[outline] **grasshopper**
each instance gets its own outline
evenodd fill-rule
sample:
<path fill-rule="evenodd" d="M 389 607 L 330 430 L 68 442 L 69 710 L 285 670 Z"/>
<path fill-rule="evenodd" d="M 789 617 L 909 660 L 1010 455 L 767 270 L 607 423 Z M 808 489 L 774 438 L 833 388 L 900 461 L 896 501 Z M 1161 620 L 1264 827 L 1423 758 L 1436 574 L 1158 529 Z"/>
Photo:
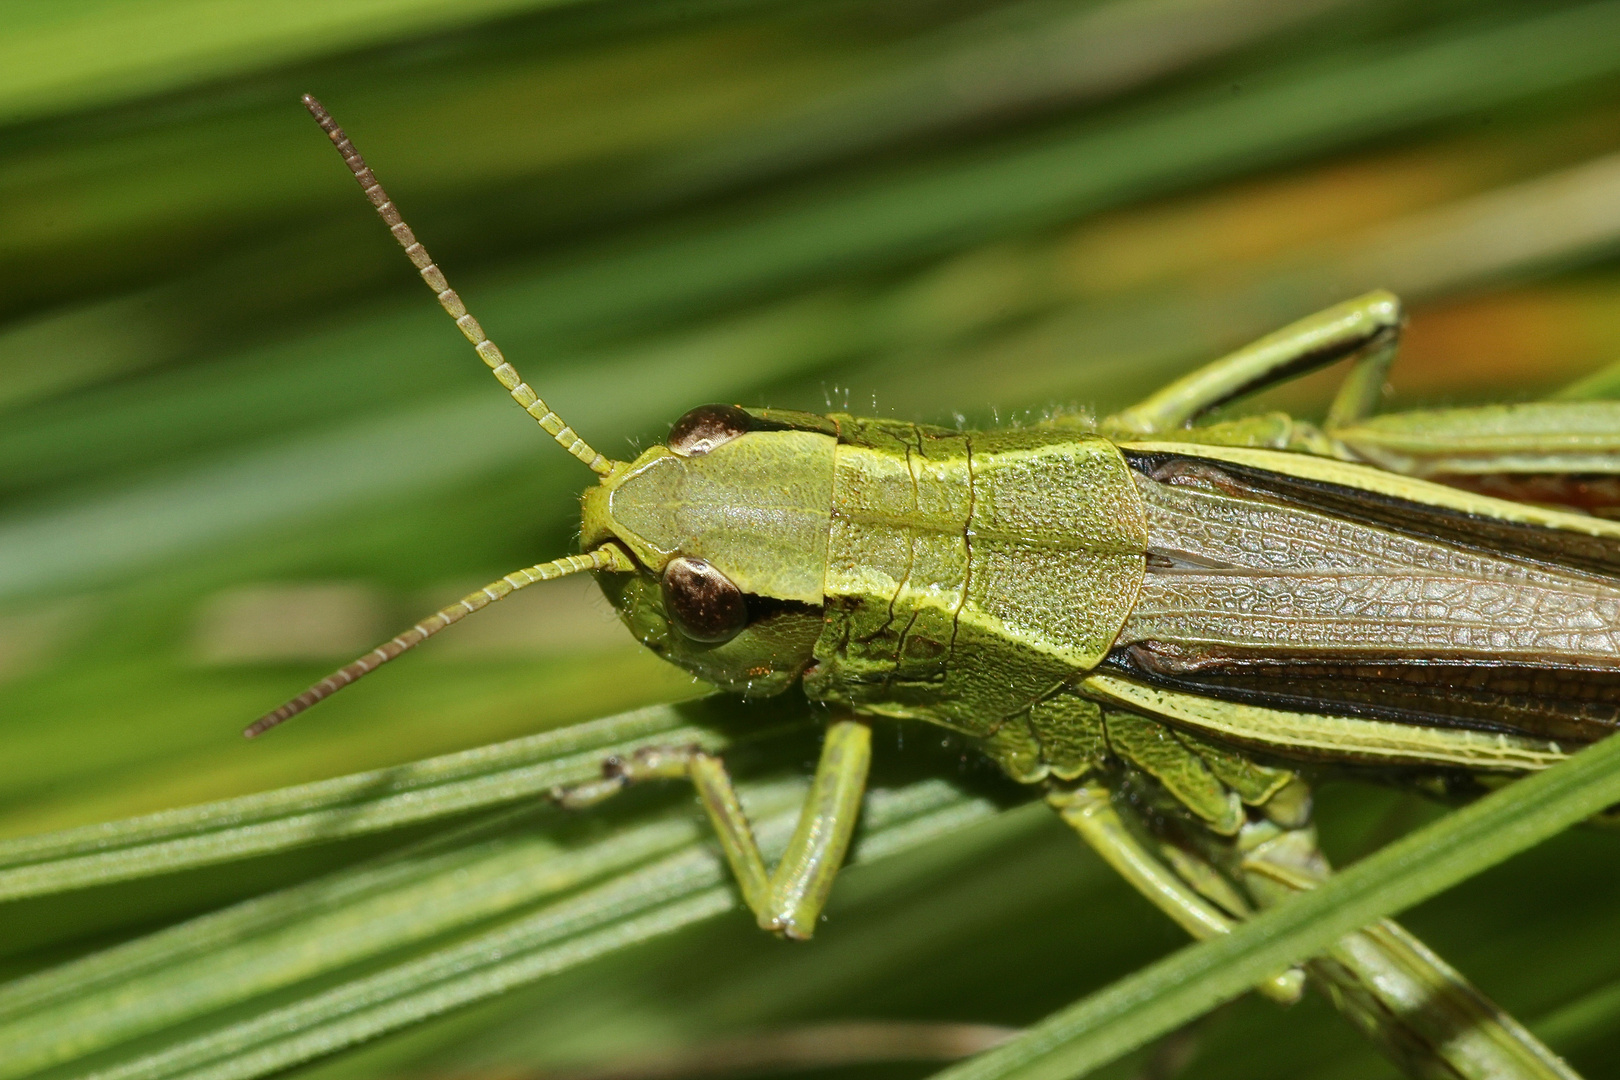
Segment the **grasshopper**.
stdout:
<path fill-rule="evenodd" d="M 1620 406 L 1577 401 L 1374 416 L 1403 326 L 1399 300 L 1377 291 L 1295 322 L 1095 424 L 1062 417 L 1024 428 L 972 432 L 883 419 L 708 404 L 678 419 L 665 442 L 624 463 L 597 453 L 524 382 L 464 306 L 339 127 L 312 97 L 304 101 L 446 311 L 518 404 L 600 480 L 583 495 L 580 553 L 519 570 L 444 609 L 308 689 L 246 729 L 250 738 L 280 723 L 486 605 L 537 582 L 590 570 L 631 632 L 652 651 L 723 690 L 759 698 L 797 690 L 830 710 L 825 742 L 797 828 L 776 867 L 767 867 L 722 759 L 694 747 L 660 747 L 606 763 L 601 780 L 555 793 L 565 806 L 587 806 L 643 779 L 684 779 L 694 785 L 745 900 L 761 927 L 795 940 L 811 937 L 856 824 L 871 757 L 870 717 L 927 722 L 972 741 L 1013 780 L 1043 786 L 1048 803 L 1135 886 L 1195 936 L 1209 936 L 1329 873 L 1311 832 L 1308 775 L 1327 769 L 1365 770 L 1457 798 L 1558 762 L 1620 721 L 1620 524 L 1596 515 L 1618 501 L 1606 478 L 1620 472 Z M 1477 1075 L 1455 1062 L 1495 1052 L 1515 1070 L 1490 1075 L 1572 1076 L 1562 1064 L 1399 927 L 1384 922 L 1307 966 L 1346 1013 L 1419 1075 Z M 1200 425 L 1212 408 L 1340 360 L 1351 369 L 1320 426 L 1277 413 Z M 1296 998 L 1308 972 L 1285 971 L 1259 988 L 1280 1001 Z"/>

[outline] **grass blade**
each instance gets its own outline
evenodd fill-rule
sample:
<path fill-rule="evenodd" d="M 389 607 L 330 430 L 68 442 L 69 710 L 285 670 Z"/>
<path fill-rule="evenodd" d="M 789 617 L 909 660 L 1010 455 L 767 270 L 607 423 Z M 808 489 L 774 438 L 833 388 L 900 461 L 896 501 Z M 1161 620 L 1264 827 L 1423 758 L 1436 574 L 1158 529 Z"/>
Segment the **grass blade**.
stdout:
<path fill-rule="evenodd" d="M 87 106 L 134 95 L 156 93 L 223 75 L 355 48 L 424 31 L 446 29 L 536 7 L 557 6 L 570 0 L 479 0 L 475 3 L 419 0 L 382 6 L 363 0 L 279 4 L 269 8 L 250 2 L 219 3 L 214 0 L 169 0 L 158 19 L 150 9 L 78 3 L 37 5 L 8 30 L 0 55 L 0 122 L 16 122 L 63 109 Z"/>
<path fill-rule="evenodd" d="M 372 832 L 543 795 L 555 786 L 596 778 L 605 758 L 645 746 L 695 743 L 717 751 L 733 744 L 724 722 L 736 719 L 738 704 L 721 698 L 681 705 L 657 706 L 552 732 L 400 766 L 121 821 L 0 842 L 0 899 L 14 899 L 163 873 Z M 773 727 L 755 731 L 756 736 L 775 734 L 807 722 L 788 715 Z"/>
<path fill-rule="evenodd" d="M 155 1052 L 138 1042 L 128 1055 L 96 1056 L 96 1075 L 112 1080 L 154 1080 L 174 1076 L 247 1077 L 265 1074 L 506 990 L 735 907 L 725 868 L 686 806 L 664 816 L 563 849 L 527 830 L 486 843 L 436 842 L 427 850 L 258 899 L 14 984 L 0 999 L 0 1039 L 9 1049 L 0 1077 L 14 1077 L 80 1057 L 196 1017 L 220 1014 L 211 1024 Z M 857 862 L 886 857 L 994 815 L 996 807 L 935 780 L 869 795 L 865 833 L 855 852 Z M 792 828 L 805 785 L 794 781 L 746 787 L 745 798 L 761 814 L 759 835 L 769 851 L 779 851 Z M 230 1011 L 290 985 L 305 988 L 292 1001 Z M 460 930 L 463 938 L 414 955 L 400 950 Z M 389 966 L 355 975 L 348 969 L 382 955 L 397 957 Z"/>
<path fill-rule="evenodd" d="M 1225 1001 L 1235 998 L 1270 973 L 1310 958 L 1348 933 L 1421 902 L 1607 808 L 1620 800 L 1620 740 L 1608 740 L 1582 751 L 1566 763 L 1498 791 L 1393 844 L 1341 872 L 1317 890 L 1293 898 L 1239 926 L 1229 935 L 1190 946 L 1045 1020 L 1020 1037 L 969 1062 L 937 1073 L 937 1080 L 1071 1080 L 1185 1024 Z"/>

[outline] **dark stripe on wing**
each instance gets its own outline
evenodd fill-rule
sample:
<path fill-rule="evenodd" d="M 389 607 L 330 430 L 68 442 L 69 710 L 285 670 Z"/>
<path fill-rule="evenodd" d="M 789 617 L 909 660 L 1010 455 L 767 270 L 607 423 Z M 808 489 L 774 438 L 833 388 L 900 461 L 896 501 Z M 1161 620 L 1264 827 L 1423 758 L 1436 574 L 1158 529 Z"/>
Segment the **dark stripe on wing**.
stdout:
<path fill-rule="evenodd" d="M 1372 659 L 1326 663 L 1311 657 L 1249 654 L 1234 650 L 1205 654 L 1189 665 L 1184 650 L 1175 650 L 1168 663 L 1155 653 L 1152 642 L 1113 650 L 1099 670 L 1165 689 L 1284 711 L 1367 718 L 1430 727 L 1478 730 L 1528 736 L 1574 746 L 1598 740 L 1620 727 L 1620 671 L 1519 666 L 1485 662 L 1417 661 L 1390 663 Z"/>
<path fill-rule="evenodd" d="M 1620 476 L 1608 474 L 1533 473 L 1493 473 L 1489 474 L 1437 474 L 1428 478 L 1438 482 L 1488 496 L 1514 501 L 1557 506 L 1608 518 L 1620 518 Z"/>

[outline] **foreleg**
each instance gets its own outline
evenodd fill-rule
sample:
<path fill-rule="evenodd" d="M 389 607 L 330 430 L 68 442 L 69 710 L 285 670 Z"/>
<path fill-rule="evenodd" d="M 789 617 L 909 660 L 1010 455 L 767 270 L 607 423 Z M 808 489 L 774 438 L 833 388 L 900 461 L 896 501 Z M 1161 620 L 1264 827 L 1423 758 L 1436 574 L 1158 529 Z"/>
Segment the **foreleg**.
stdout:
<path fill-rule="evenodd" d="M 870 728 L 860 721 L 846 720 L 830 724 L 807 799 L 781 860 L 769 873 L 751 826 L 722 760 L 698 747 L 654 747 L 605 764 L 603 779 L 554 792 L 554 798 L 568 808 L 592 805 L 636 782 L 653 779 L 690 779 L 709 818 L 746 904 L 754 912 L 760 927 L 796 940 L 810 939 L 846 852 L 859 815 L 870 763 Z"/>

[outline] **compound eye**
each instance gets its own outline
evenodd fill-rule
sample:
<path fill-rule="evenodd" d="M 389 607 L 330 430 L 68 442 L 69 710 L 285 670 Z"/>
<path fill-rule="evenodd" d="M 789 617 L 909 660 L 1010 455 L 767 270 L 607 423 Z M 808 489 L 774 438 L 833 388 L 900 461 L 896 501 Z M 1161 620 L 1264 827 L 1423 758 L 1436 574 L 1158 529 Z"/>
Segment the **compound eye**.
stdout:
<path fill-rule="evenodd" d="M 740 589 L 718 570 L 704 560 L 678 557 L 666 565 L 662 580 L 662 590 L 666 611 L 675 627 L 685 636 L 697 642 L 717 644 L 730 640 L 748 624 L 747 602 Z"/>
<path fill-rule="evenodd" d="M 743 409 L 721 403 L 696 407 L 685 414 L 673 425 L 667 440 L 668 449 L 684 457 L 705 454 L 721 444 L 736 438 L 752 429 L 752 419 Z"/>

